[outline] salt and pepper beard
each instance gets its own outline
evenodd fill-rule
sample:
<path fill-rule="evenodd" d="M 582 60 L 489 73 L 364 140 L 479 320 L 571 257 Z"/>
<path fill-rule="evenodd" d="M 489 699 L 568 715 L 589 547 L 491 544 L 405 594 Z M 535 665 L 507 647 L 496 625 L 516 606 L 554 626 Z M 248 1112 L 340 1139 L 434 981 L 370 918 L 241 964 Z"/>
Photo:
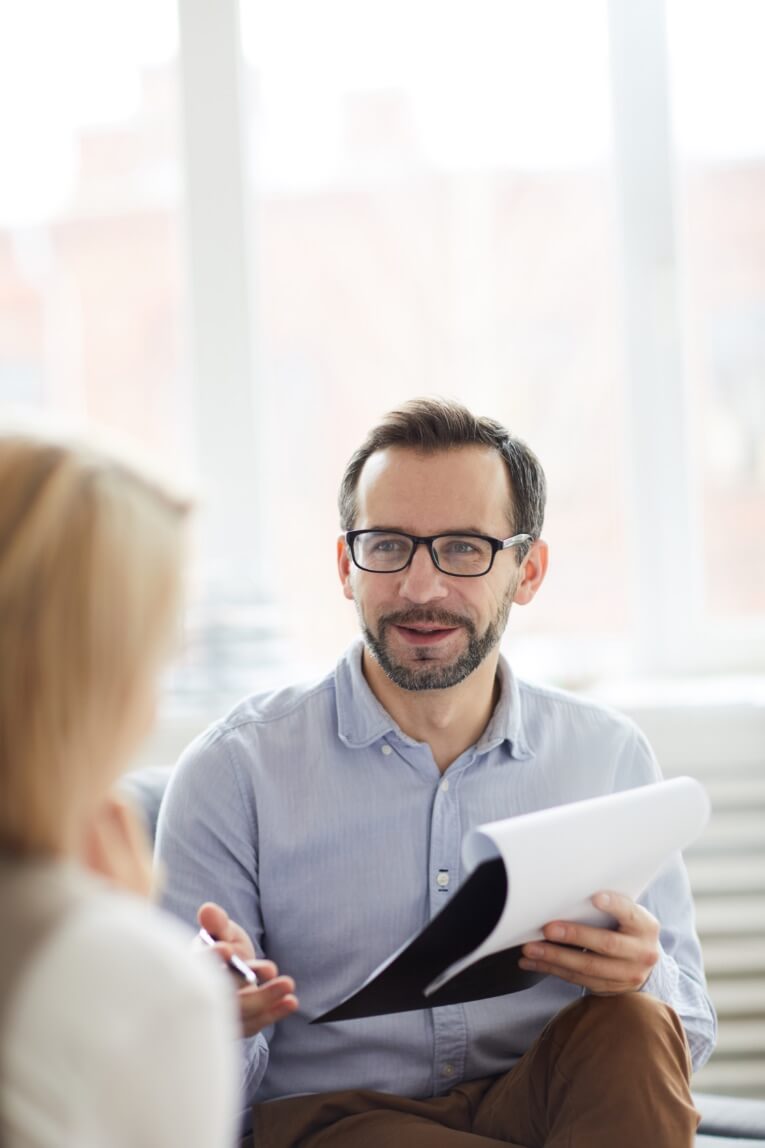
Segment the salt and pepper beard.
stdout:
<path fill-rule="evenodd" d="M 482 634 L 478 634 L 474 623 L 468 618 L 440 610 L 419 608 L 383 615 L 379 619 L 378 634 L 374 634 L 364 618 L 358 603 L 356 604 L 363 636 L 367 647 L 390 680 L 400 688 L 410 691 L 447 689 L 460 683 L 475 671 L 499 642 L 506 627 L 516 585 L 513 581 L 494 618 Z M 468 636 L 468 647 L 450 664 L 433 666 L 434 651 L 426 646 L 414 647 L 412 651 L 420 666 L 404 666 L 395 661 L 386 641 L 386 633 L 391 625 L 426 625 L 463 628 Z"/>

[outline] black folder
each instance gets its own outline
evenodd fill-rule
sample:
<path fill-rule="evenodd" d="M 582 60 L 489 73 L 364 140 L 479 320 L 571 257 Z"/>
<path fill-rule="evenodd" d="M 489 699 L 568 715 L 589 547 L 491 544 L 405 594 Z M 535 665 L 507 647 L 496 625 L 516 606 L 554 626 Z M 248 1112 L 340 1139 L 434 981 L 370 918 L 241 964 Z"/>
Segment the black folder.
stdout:
<path fill-rule="evenodd" d="M 427 926 L 373 973 L 367 981 L 336 1006 L 314 1019 L 312 1024 L 430 1008 L 493 997 L 528 989 L 541 979 L 543 975 L 518 968 L 521 946 L 491 954 L 473 964 L 430 995 L 426 995 L 425 988 L 447 968 L 476 949 L 493 930 L 503 911 L 507 894 L 507 874 L 502 859 L 494 858 L 480 864 Z"/>

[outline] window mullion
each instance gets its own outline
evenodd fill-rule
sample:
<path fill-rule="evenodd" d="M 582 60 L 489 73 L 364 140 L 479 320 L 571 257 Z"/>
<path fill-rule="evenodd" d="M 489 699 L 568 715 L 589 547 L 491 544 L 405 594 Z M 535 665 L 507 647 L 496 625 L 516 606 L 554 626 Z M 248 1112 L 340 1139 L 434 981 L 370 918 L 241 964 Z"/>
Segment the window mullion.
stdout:
<path fill-rule="evenodd" d="M 633 516 L 632 555 L 636 664 L 640 670 L 660 671 L 680 668 L 686 658 L 699 600 L 699 538 L 695 517 L 689 449 L 689 409 L 683 358 L 678 242 L 673 205 L 673 165 L 665 8 L 663 0 L 609 0 L 609 15 L 615 178 L 622 257 L 624 337 L 628 394 L 626 448 Z"/>
<path fill-rule="evenodd" d="M 232 580 L 262 588 L 259 491 L 260 479 L 257 440 L 246 156 L 244 147 L 241 50 L 238 0 L 179 0 L 180 58 L 184 116 L 184 162 L 186 203 L 190 368 L 193 381 L 195 442 L 204 504 L 200 509 L 200 533 L 207 579 L 215 586 L 231 586 Z"/>

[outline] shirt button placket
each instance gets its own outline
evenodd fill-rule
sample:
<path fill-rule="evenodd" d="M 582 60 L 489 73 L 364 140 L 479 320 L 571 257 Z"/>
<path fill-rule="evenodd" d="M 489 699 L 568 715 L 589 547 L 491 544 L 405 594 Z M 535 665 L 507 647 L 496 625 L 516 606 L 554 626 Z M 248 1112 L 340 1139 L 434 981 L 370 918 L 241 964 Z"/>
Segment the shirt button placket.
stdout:
<path fill-rule="evenodd" d="M 455 781 L 443 776 L 437 786 L 432 812 L 428 886 L 431 917 L 443 908 L 455 886 L 458 873 L 461 828 Z M 432 1012 L 434 1038 L 433 1059 L 434 1082 L 436 1094 L 444 1094 L 461 1078 L 466 1054 L 466 1038 L 464 1012 L 461 1006 L 434 1008 Z"/>

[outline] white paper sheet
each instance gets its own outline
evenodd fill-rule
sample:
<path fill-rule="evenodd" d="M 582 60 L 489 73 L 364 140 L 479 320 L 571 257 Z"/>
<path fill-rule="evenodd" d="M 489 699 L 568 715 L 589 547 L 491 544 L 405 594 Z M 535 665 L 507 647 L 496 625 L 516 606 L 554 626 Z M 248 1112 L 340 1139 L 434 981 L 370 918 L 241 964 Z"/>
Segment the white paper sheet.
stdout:
<path fill-rule="evenodd" d="M 542 937 L 542 926 L 556 919 L 604 927 L 612 926 L 615 920 L 593 906 L 591 899 L 597 892 L 608 890 L 637 898 L 672 854 L 686 847 L 701 831 L 709 818 L 710 804 L 705 790 L 695 779 L 684 777 L 482 825 L 470 832 L 463 841 L 462 858 L 468 875 L 483 861 L 499 856 L 504 862 L 508 878 L 508 891 L 504 910 L 493 931 L 479 947 L 462 960 L 452 965 L 426 988 L 429 995 L 480 958 Z"/>

